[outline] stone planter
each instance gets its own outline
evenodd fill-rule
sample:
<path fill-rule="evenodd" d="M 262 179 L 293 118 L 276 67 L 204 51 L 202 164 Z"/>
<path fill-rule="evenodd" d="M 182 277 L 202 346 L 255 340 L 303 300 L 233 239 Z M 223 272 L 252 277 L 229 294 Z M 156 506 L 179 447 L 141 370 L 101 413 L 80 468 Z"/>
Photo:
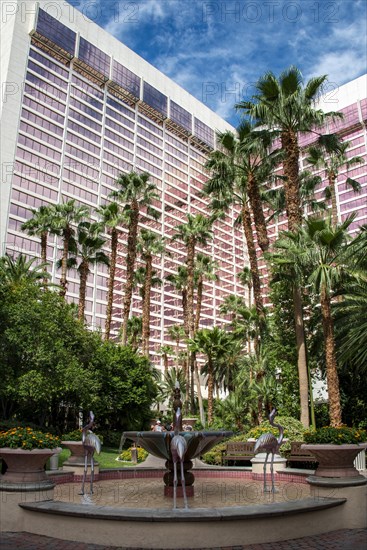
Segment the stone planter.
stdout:
<path fill-rule="evenodd" d="M 63 466 L 63 470 L 69 471 L 73 471 L 78 474 L 82 473 L 84 469 L 84 449 L 82 441 L 62 441 L 62 446 L 63 446 L 70 450 L 71 454 L 69 458 L 64 462 Z M 94 455 L 95 474 L 99 474 L 99 465 Z M 90 457 L 88 460 L 88 473 L 89 471 L 90 461 Z"/>
<path fill-rule="evenodd" d="M 318 462 L 318 466 L 315 472 L 315 477 L 334 478 L 355 478 L 362 477 L 353 464 L 356 457 L 366 445 L 352 444 L 345 444 L 341 445 L 331 444 L 302 444 L 301 449 L 309 451 L 315 457 Z"/>
<path fill-rule="evenodd" d="M 2 485 L 6 483 L 12 484 L 27 483 L 48 483 L 48 479 L 44 468 L 47 461 L 56 451 L 56 449 L 37 449 L 29 450 L 6 448 L 0 448 L 0 457 L 4 460 L 7 465 L 7 470 L 5 474 L 0 477 Z"/>

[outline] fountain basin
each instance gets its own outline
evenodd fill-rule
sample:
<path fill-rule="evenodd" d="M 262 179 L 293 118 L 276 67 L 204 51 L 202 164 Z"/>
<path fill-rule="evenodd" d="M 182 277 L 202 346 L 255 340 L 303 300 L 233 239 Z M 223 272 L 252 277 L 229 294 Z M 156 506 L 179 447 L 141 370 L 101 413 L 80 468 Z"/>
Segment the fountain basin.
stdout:
<path fill-rule="evenodd" d="M 166 464 L 167 471 L 163 477 L 164 485 L 164 495 L 173 497 L 174 463 L 172 459 L 171 450 L 171 441 L 175 434 L 174 431 L 167 432 L 163 432 L 141 431 L 143 432 L 124 432 L 123 436 L 127 439 L 134 441 L 137 445 L 143 447 L 146 451 L 159 458 L 166 459 Z M 198 457 L 207 452 L 222 440 L 233 435 L 233 431 L 180 431 L 180 435 L 184 437 L 187 443 L 187 449 L 185 455 L 183 464 L 186 493 L 188 497 L 192 497 L 194 493 L 194 483 L 195 477 L 191 470 L 193 466 L 192 459 Z M 181 496 L 182 486 L 180 470 L 178 468 L 178 495 Z"/>
<path fill-rule="evenodd" d="M 123 435 L 137 444 L 156 457 L 168 460 L 172 460 L 170 445 L 172 439 L 174 435 L 174 431 L 166 432 L 143 431 L 139 432 L 127 431 Z M 181 431 L 180 433 L 185 439 L 187 443 L 187 450 L 185 456 L 185 460 L 191 460 L 207 452 L 224 439 L 233 436 L 233 431 Z"/>

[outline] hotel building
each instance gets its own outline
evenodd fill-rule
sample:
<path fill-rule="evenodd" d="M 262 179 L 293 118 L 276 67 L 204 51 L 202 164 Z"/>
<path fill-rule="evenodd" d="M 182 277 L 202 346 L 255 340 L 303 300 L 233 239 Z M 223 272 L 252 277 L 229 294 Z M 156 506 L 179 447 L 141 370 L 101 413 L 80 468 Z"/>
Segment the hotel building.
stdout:
<path fill-rule="evenodd" d="M 30 209 L 73 199 L 93 209 L 107 202 L 109 193 L 116 188 L 115 181 L 121 172 L 148 171 L 161 196 L 161 201 L 155 205 L 161 215 L 157 223 L 143 216 L 141 226 L 151 228 L 165 237 L 170 256 L 155 261 L 154 269 L 163 282 L 162 286 L 152 289 L 151 312 L 151 353 L 158 361 L 160 345 L 169 342 L 166 327 L 182 322 L 181 296 L 164 280 L 168 274 L 175 273 L 185 260 L 185 251 L 182 243 L 170 241 L 176 226 L 186 221 L 186 213 L 206 214 L 206 203 L 199 194 L 206 175 L 203 167 L 210 152 L 215 146 L 215 132 L 234 129 L 208 108 L 124 45 L 66 3 L 9 1 L 4 17 L 2 71 L 4 80 L 2 100 L 2 147 L 1 234 L 2 254 L 40 256 L 40 245 L 38 237 L 30 237 L 20 230 L 22 223 L 31 216 Z M 229 321 L 219 316 L 219 307 L 226 296 L 234 292 L 246 294 L 236 275 L 247 263 L 241 231 L 233 228 L 232 218 L 216 224 L 215 238 L 203 252 L 212 256 L 218 263 L 219 282 L 205 282 L 201 320 L 202 327 Z M 92 268 L 87 287 L 86 322 L 93 328 L 104 327 L 108 278 L 107 268 L 99 265 Z M 126 245 L 126 229 L 121 228 L 123 237 L 119 245 L 113 314 L 113 327 L 116 333 L 121 324 Z M 51 236 L 48 244 L 47 257 L 51 265 L 53 281 L 61 278 L 55 262 L 60 256 L 61 243 Z M 79 277 L 75 271 L 69 271 L 67 300 L 78 301 Z M 133 298 L 131 315 L 141 315 L 141 299 L 137 290 Z"/>
<path fill-rule="evenodd" d="M 161 201 L 155 205 L 162 215 L 157 223 L 143 216 L 141 227 L 148 227 L 165 236 L 170 256 L 155 261 L 154 268 L 164 284 L 152 289 L 151 316 L 151 355 L 157 364 L 160 360 L 159 346 L 170 343 L 166 328 L 182 322 L 181 296 L 164 279 L 186 260 L 182 243 L 170 241 L 176 226 L 185 222 L 187 213 L 206 213 L 206 203 L 200 195 L 201 187 L 207 176 L 203 167 L 209 154 L 215 147 L 215 132 L 234 129 L 208 108 L 124 45 L 65 2 L 6 0 L 2 3 L 2 40 L 1 71 L 3 81 L 1 103 L 1 179 L 0 232 L 1 254 L 40 256 L 40 239 L 26 235 L 20 228 L 23 222 L 31 216 L 29 209 L 73 199 L 93 209 L 107 202 L 109 193 L 115 189 L 115 180 L 121 172 L 147 171 L 160 193 Z M 218 281 L 205 282 L 201 327 L 229 322 L 218 311 L 226 296 L 234 293 L 248 295 L 236 276 L 248 262 L 242 231 L 233 227 L 234 210 L 232 216 L 216 225 L 214 239 L 204 251 L 218 263 Z M 321 102 L 323 109 L 343 111 L 345 118 L 326 128 L 330 132 L 336 132 L 352 143 L 347 155 L 367 157 L 366 130 L 367 108 L 365 76 L 325 94 Z M 341 168 L 338 180 L 338 203 L 341 220 L 350 212 L 358 212 L 352 230 L 367 221 L 367 169 L 366 162 L 347 171 Z M 93 268 L 88 280 L 86 307 L 86 321 L 91 328 L 104 328 L 108 277 L 108 269 L 100 265 Z M 113 314 L 113 326 L 115 333 L 121 325 L 123 290 L 125 278 L 126 230 L 121 228 L 123 237 L 119 245 Z M 47 253 L 55 283 L 61 278 L 55 264 L 60 255 L 60 242 L 50 236 Z M 79 278 L 75 271 L 69 271 L 67 299 L 78 302 Z M 362 187 L 361 193 L 355 194 L 344 185 L 347 176 L 357 179 Z M 137 291 L 133 296 L 132 315 L 141 315 L 141 299 Z M 315 140 L 315 133 L 302 137 L 301 144 L 303 148 Z M 269 234 L 274 239 L 283 223 L 269 226 Z M 263 283 L 267 285 L 265 265 L 262 271 Z"/>

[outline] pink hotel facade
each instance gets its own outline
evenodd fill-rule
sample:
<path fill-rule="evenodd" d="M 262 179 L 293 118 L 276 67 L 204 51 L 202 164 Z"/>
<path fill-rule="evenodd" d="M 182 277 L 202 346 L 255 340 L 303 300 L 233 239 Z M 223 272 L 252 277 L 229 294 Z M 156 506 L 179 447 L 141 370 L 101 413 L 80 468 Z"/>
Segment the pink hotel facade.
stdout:
<path fill-rule="evenodd" d="M 133 170 L 148 171 L 161 194 L 161 200 L 156 206 L 162 214 L 158 223 L 143 218 L 143 226 L 150 227 L 165 236 L 171 256 L 157 261 L 154 267 L 161 279 L 177 271 L 185 256 L 182 244 L 169 242 L 176 226 L 186 220 L 186 213 L 206 213 L 206 203 L 200 196 L 201 185 L 207 176 L 203 168 L 208 154 L 215 148 L 215 130 L 234 129 L 200 102 L 72 7 L 55 9 L 55 1 L 3 2 L 9 7 L 3 11 L 3 42 L 1 64 L 3 82 L 1 102 L 2 159 L 0 229 L 1 253 L 39 255 L 39 241 L 21 232 L 20 225 L 31 216 L 28 209 L 72 199 L 93 208 L 105 203 L 119 173 Z M 228 318 L 220 315 L 219 308 L 225 297 L 233 293 L 247 295 L 236 275 L 248 262 L 241 231 L 233 228 L 233 217 L 216 224 L 214 241 L 203 251 L 217 261 L 219 280 L 205 284 L 201 326 L 228 323 Z M 351 141 L 349 155 L 366 157 L 366 78 L 362 77 L 324 96 L 323 107 L 329 110 L 342 110 L 346 117 L 335 126 L 342 137 Z M 156 364 L 160 361 L 159 346 L 170 343 L 166 328 L 182 321 L 181 299 L 173 287 L 166 283 L 152 290 L 151 355 Z M 93 328 L 104 327 L 108 274 L 102 266 L 93 267 L 88 282 L 85 320 Z M 367 221 L 367 172 L 365 163 L 349 172 L 364 188 L 358 196 L 344 188 L 345 174 L 340 171 L 338 200 L 341 218 L 353 210 L 358 212 L 354 228 Z M 121 324 L 125 247 L 121 242 L 119 249 L 113 320 L 116 331 Z M 61 277 L 56 267 L 60 244 L 50 238 L 47 252 L 54 282 Z M 78 301 L 79 280 L 76 272 L 70 272 L 67 298 L 71 301 Z M 141 314 L 141 300 L 137 292 L 132 307 L 132 315 Z M 301 143 L 307 146 L 315 137 L 307 135 Z M 275 236 L 279 227 L 269 226 L 270 233 Z"/>

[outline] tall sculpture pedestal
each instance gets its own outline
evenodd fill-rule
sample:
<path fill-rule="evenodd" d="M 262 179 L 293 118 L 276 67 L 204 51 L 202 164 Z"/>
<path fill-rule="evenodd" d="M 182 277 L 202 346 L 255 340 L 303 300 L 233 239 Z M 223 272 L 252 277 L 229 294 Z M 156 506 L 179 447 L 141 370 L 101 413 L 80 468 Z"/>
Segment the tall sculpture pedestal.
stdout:
<path fill-rule="evenodd" d="M 266 453 L 259 453 L 251 460 L 252 466 L 252 474 L 263 474 L 264 470 L 264 465 L 266 457 Z M 279 471 L 284 470 L 286 467 L 287 460 L 279 455 L 275 455 L 273 464 L 274 472 L 275 473 Z M 269 455 L 267 465 L 267 474 L 270 474 L 271 455 Z"/>

